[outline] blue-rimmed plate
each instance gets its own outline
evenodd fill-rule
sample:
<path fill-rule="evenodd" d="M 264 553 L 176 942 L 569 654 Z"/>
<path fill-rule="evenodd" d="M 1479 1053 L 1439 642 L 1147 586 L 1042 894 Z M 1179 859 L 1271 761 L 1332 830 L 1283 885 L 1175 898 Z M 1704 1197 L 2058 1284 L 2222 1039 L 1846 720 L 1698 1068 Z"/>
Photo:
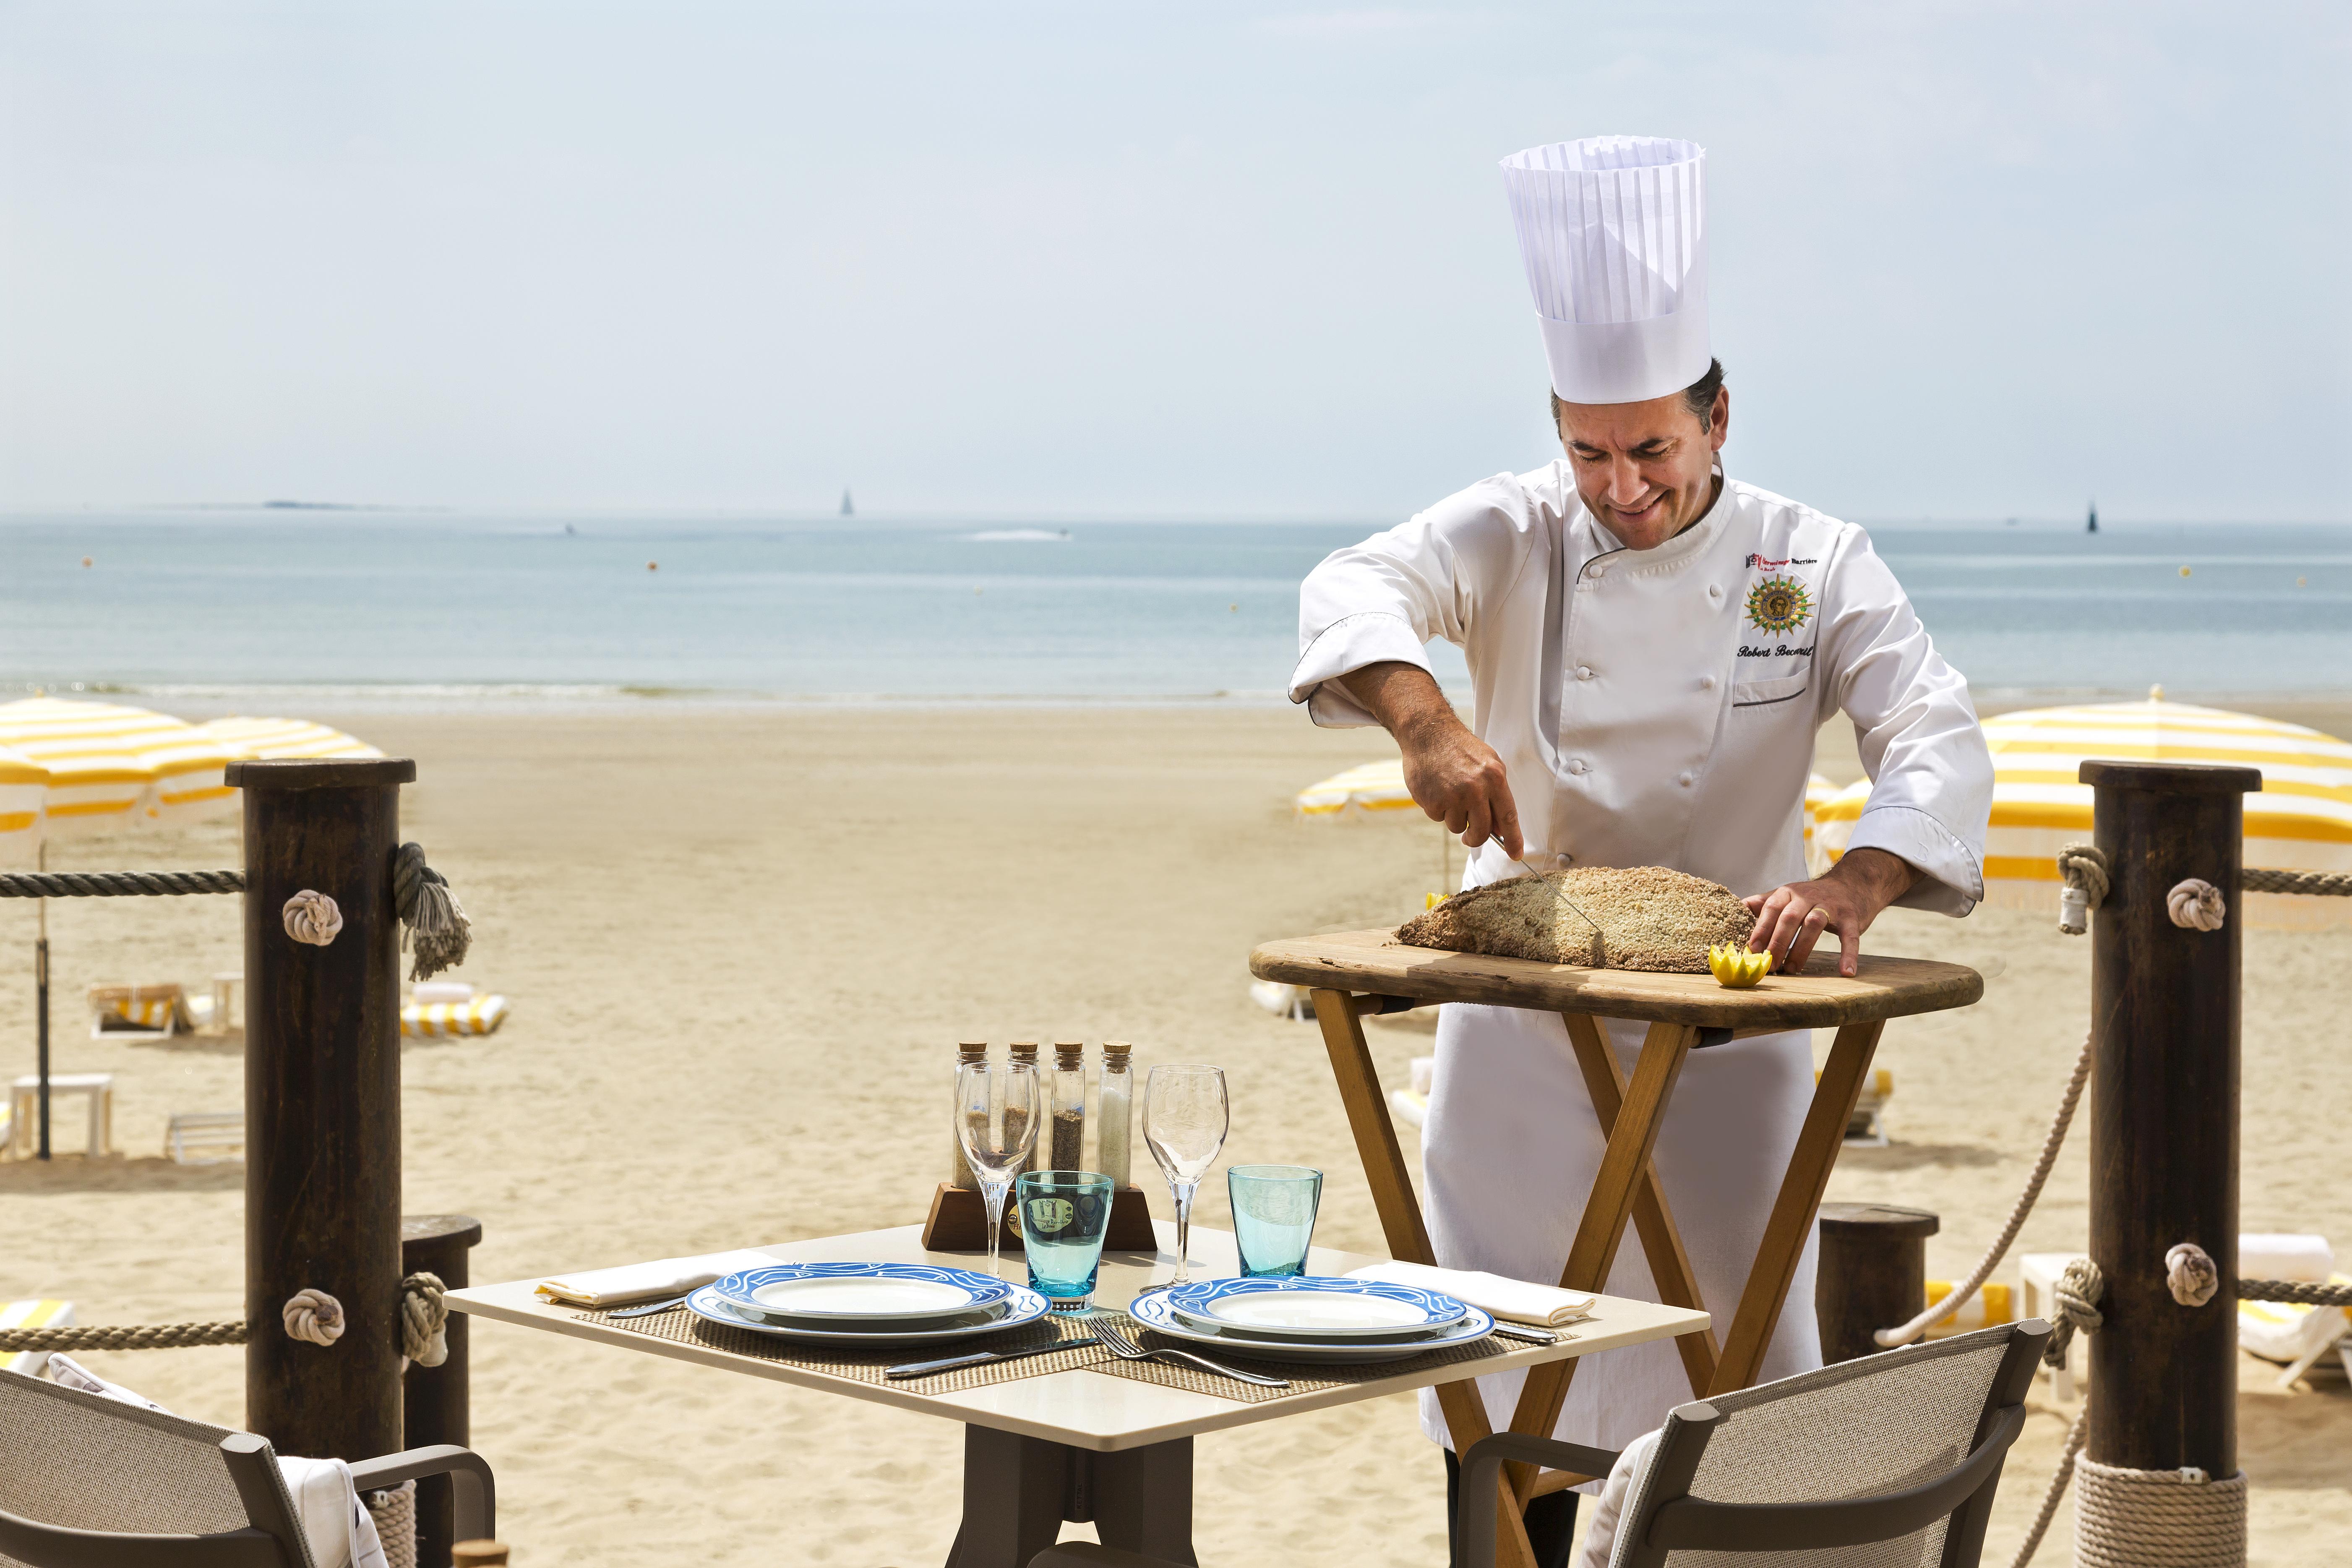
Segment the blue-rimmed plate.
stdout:
<path fill-rule="evenodd" d="M 715 1323 L 793 1340 L 850 1347 L 939 1342 L 995 1333 L 1037 1321 L 1050 1310 L 1045 1297 L 1024 1287 L 1008 1286 L 1009 1295 L 1001 1304 L 1002 1310 L 974 1312 L 957 1317 L 878 1327 L 820 1326 L 806 1320 L 764 1321 L 741 1312 L 716 1294 L 717 1286 L 707 1286 L 688 1296 L 686 1307 L 698 1317 Z"/>
<path fill-rule="evenodd" d="M 1453 1297 L 1409 1286 L 1338 1277 L 1297 1276 L 1198 1280 L 1164 1292 L 1171 1310 L 1179 1319 L 1197 1328 L 1263 1338 L 1328 1342 L 1395 1340 L 1426 1336 L 1462 1321 L 1473 1309 Z"/>
<path fill-rule="evenodd" d="M 999 1315 L 1017 1287 L 982 1273 L 926 1265 L 876 1262 L 779 1263 L 728 1275 L 709 1287 L 718 1298 L 743 1317 L 772 1322 L 800 1322 L 814 1328 L 919 1328 L 932 1322 L 980 1314 Z"/>
<path fill-rule="evenodd" d="M 1199 1325 L 1177 1317 L 1167 1298 L 1173 1292 L 1157 1291 L 1137 1298 L 1127 1310 L 1137 1323 L 1175 1340 L 1226 1354 L 1298 1363 L 1368 1363 L 1407 1360 L 1432 1351 L 1450 1348 L 1485 1338 L 1493 1331 L 1494 1320 L 1481 1310 L 1469 1307 L 1460 1320 L 1407 1341 L 1349 1341 L 1313 1342 L 1293 1339 L 1277 1340 Z"/>

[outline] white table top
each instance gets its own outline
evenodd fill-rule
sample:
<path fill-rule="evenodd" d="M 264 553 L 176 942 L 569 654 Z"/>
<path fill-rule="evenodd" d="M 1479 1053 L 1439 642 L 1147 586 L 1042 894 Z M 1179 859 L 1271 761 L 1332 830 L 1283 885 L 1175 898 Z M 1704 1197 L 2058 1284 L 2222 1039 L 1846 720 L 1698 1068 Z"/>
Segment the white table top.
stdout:
<path fill-rule="evenodd" d="M 950 1393 L 929 1394 L 733 1355 L 704 1346 L 664 1340 L 623 1327 L 581 1321 L 574 1306 L 550 1304 L 532 1294 L 542 1276 L 448 1292 L 452 1310 L 642 1352 L 684 1360 L 1096 1451 L 1118 1451 L 1292 1414 L 1687 1333 L 1708 1325 L 1706 1313 L 1631 1300 L 1600 1297 L 1591 1317 L 1561 1331 L 1571 1336 L 1550 1347 L 1508 1342 L 1508 1352 L 1473 1363 L 1412 1370 L 1356 1384 L 1303 1392 L 1251 1405 L 1076 1368 Z M 984 1256 L 925 1251 L 919 1226 L 760 1247 L 779 1261 L 901 1261 L 963 1268 L 984 1267 Z M 1105 1252 L 1095 1299 L 1097 1305 L 1123 1308 L 1136 1294 L 1173 1277 L 1173 1224 L 1158 1220 L 1159 1253 Z M 1191 1234 L 1193 1277 L 1213 1279 L 1239 1272 L 1231 1234 L 1195 1226 Z M 1381 1259 L 1316 1247 L 1308 1258 L 1309 1273 L 1335 1275 Z M 1016 1253 L 1005 1262 L 1008 1278 L 1022 1266 Z"/>

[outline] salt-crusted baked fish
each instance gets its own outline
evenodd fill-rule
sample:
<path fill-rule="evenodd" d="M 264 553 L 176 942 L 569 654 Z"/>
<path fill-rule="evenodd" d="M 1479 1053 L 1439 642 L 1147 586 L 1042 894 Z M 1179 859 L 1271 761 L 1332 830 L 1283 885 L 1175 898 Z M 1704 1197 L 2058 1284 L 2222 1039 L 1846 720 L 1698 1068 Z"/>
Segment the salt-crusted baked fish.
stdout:
<path fill-rule="evenodd" d="M 1456 894 L 1398 929 L 1397 939 L 1411 945 L 1591 967 L 1706 973 L 1708 948 L 1721 942 L 1747 942 L 1756 918 L 1731 890 L 1707 880 L 1657 866 L 1628 868 L 1586 868 L 1511 878 Z M 1551 889 L 1555 885 L 1576 904 L 1574 910 Z"/>

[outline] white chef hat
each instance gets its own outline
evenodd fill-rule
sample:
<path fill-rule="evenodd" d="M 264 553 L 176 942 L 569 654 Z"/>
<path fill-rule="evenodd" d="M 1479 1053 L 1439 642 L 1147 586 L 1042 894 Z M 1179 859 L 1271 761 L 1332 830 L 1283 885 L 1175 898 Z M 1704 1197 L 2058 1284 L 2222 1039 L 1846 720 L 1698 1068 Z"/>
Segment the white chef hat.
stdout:
<path fill-rule="evenodd" d="M 1711 363 L 1706 290 L 1705 150 L 1688 140 L 1606 135 L 1529 149 L 1502 161 L 1504 179 L 1544 339 L 1554 390 L 1565 401 L 1590 405 L 1633 402 L 1668 395 L 1701 379 Z"/>

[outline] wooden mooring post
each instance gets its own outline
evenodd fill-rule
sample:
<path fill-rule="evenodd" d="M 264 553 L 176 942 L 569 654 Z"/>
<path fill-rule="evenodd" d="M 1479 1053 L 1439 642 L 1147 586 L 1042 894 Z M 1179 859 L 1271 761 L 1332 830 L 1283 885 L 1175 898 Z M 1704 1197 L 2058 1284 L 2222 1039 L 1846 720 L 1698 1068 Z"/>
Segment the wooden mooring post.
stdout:
<path fill-rule="evenodd" d="M 398 1296 L 402 1268 L 397 924 L 392 879 L 400 785 L 415 778 L 413 761 L 388 759 L 233 762 L 226 781 L 241 790 L 246 852 L 247 1097 L 247 1426 L 289 1455 L 360 1459 L 398 1450 L 403 1432 Z M 344 1332 L 329 1347 L 295 1340 L 283 1325 L 284 1304 L 305 1288 L 331 1293 L 343 1307 Z M 333 899 L 342 925 L 327 946 L 294 941 L 284 925 L 287 900 L 306 889 Z"/>
<path fill-rule="evenodd" d="M 1925 1240 L 1939 1229 L 1939 1217 L 1931 1212 L 1890 1205 L 1841 1203 L 1820 1205 L 1816 1311 L 1824 1363 L 1832 1364 L 1879 1352 L 1875 1331 L 1909 1321 L 1925 1307 Z"/>
<path fill-rule="evenodd" d="M 445 1444 L 469 1446 L 469 1354 L 467 1314 L 451 1312 L 445 1326 L 446 1359 L 437 1368 L 411 1363 L 404 1377 L 403 1447 L 411 1449 Z M 407 1215 L 402 1222 L 402 1274 L 432 1273 L 452 1290 L 469 1284 L 469 1252 L 483 1237 L 480 1221 L 466 1215 Z M 445 1475 L 419 1479 L 416 1508 L 419 1568 L 445 1568 L 452 1562 L 454 1504 L 451 1479 Z"/>
<path fill-rule="evenodd" d="M 2090 1255 L 2105 1275 L 2105 1328 L 2089 1337 L 2092 1396 L 2085 1454 L 2099 1464 L 2147 1470 L 2200 1469 L 2218 1480 L 2236 1475 L 2236 1298 L 2239 1172 L 2242 795 L 2263 787 L 2256 769 L 2086 761 L 2079 777 L 2095 788 L 2095 845 L 2106 856 L 2110 888 L 2093 921 Z M 2182 1306 L 2167 1288 L 2167 1252 L 2182 1242 L 2200 1246 L 2215 1262 L 2224 1288 L 2201 1307 Z M 2212 883 L 2230 903 L 2223 925 L 2210 932 L 2176 925 L 2167 911 L 2168 891 L 2188 878 Z"/>

